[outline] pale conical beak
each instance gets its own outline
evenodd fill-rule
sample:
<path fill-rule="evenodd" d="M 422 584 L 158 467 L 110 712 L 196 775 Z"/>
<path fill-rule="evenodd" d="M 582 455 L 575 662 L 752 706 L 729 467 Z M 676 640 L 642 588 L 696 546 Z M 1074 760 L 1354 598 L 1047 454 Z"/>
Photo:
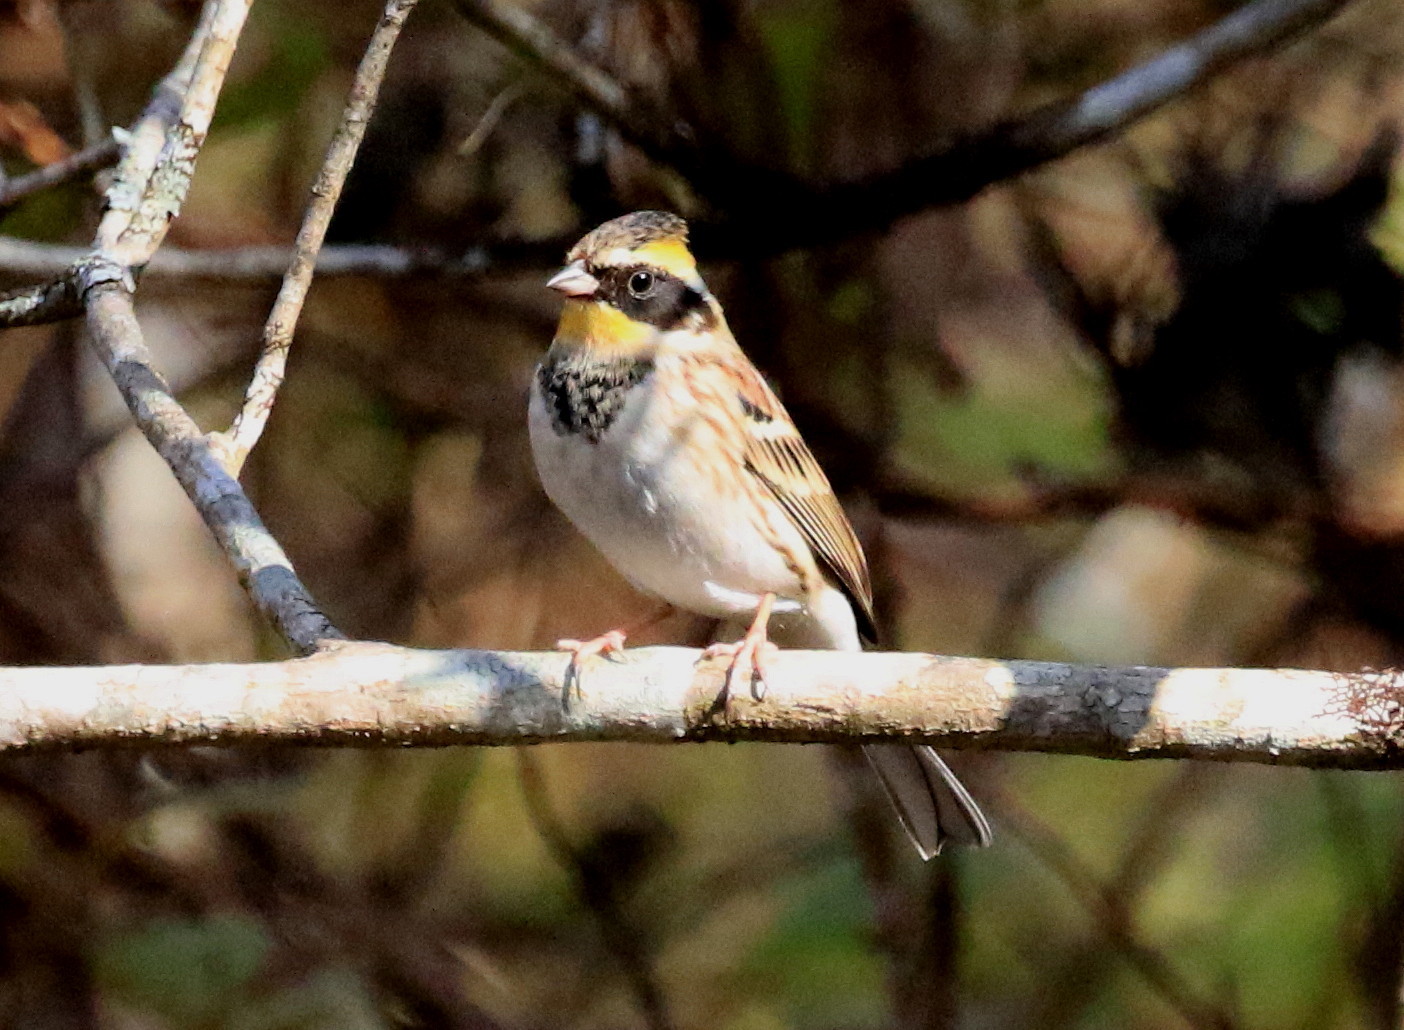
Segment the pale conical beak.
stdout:
<path fill-rule="evenodd" d="M 560 292 L 568 297 L 581 298 L 592 296 L 599 288 L 599 281 L 585 269 L 583 261 L 575 261 L 564 267 L 547 281 L 547 286 Z"/>

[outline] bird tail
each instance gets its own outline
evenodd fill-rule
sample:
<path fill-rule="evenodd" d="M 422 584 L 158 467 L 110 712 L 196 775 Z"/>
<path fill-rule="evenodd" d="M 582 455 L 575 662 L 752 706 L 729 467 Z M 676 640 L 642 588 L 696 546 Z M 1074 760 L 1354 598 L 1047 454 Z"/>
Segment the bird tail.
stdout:
<path fill-rule="evenodd" d="M 992 837 L 990 826 L 975 800 L 935 750 L 928 746 L 873 744 L 862 748 L 879 779 L 908 836 L 924 860 L 935 857 L 946 843 L 983 847 L 990 844 Z"/>
<path fill-rule="evenodd" d="M 924 860 L 934 857 L 946 843 L 984 847 L 991 843 L 991 827 L 974 799 L 932 747 L 900 744 L 870 744 L 862 748 L 883 787 L 905 831 Z M 851 651 L 862 650 L 856 616 L 863 605 L 833 587 L 810 599 L 806 618 L 790 623 L 781 615 L 772 622 L 772 639 L 784 646 Z"/>

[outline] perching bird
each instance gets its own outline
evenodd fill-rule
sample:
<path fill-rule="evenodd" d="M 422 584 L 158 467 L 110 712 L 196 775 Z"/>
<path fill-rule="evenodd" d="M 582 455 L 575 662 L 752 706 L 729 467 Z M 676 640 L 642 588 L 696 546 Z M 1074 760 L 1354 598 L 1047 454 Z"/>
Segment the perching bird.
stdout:
<path fill-rule="evenodd" d="M 535 374 L 529 408 L 530 436 L 542 484 L 552 500 L 634 586 L 679 608 L 722 619 L 751 619 L 750 627 L 737 643 L 714 644 L 704 656 L 730 656 L 727 687 L 764 682 L 771 619 L 789 645 L 854 651 L 876 636 L 869 574 L 859 543 L 823 472 L 780 402 L 732 337 L 719 304 L 704 285 L 688 247 L 686 222 L 672 214 L 644 210 L 609 221 L 579 240 L 548 285 L 567 297 L 555 337 Z M 946 841 L 983 846 L 990 841 L 990 827 L 975 802 L 934 750 L 926 746 L 872 745 L 863 748 L 922 858 L 934 857 Z M 622 648 L 625 634 L 617 630 L 590 641 L 562 641 L 577 676 L 587 656 Z"/>

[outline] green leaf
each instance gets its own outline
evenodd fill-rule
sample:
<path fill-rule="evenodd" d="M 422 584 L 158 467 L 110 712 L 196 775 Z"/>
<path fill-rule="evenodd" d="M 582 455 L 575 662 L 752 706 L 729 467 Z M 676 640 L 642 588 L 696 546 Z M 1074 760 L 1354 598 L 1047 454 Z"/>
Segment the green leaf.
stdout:
<path fill-rule="evenodd" d="M 167 918 L 156 919 L 137 930 L 112 937 L 100 944 L 96 958 L 96 979 L 118 999 L 136 1008 L 150 1010 L 180 1027 L 191 1028 L 210 1023 L 235 1003 L 241 991 L 261 968 L 270 945 L 261 927 L 253 920 L 225 914 L 201 921 Z"/>

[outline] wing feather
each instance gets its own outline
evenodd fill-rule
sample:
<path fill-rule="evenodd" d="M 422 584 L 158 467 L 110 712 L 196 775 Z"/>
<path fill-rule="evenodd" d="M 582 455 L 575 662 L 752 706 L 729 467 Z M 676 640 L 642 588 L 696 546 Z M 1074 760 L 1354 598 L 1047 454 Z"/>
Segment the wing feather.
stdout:
<path fill-rule="evenodd" d="M 736 378 L 738 399 L 747 423 L 747 440 L 744 456 L 746 468 L 763 483 L 810 546 L 821 566 L 826 569 L 853 603 L 862 636 L 872 641 L 877 637 L 869 572 L 860 544 L 824 473 L 774 393 L 753 366 L 745 364 L 745 374 Z"/>

